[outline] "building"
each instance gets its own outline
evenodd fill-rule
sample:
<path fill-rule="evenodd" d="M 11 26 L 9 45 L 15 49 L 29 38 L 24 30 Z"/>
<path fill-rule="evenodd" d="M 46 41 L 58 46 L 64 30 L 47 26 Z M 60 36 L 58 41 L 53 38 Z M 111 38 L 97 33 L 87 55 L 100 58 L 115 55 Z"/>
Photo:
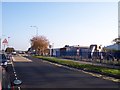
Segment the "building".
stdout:
<path fill-rule="evenodd" d="M 56 57 L 60 57 L 60 48 L 59 48 L 52 49 L 53 53 L 52 51 L 52 56 Z"/>
<path fill-rule="evenodd" d="M 71 58 L 73 58 L 77 56 L 77 57 L 82 58 L 88 58 L 89 53 L 90 51 L 89 47 L 85 46 L 78 46 L 80 45 L 70 46 L 68 45 L 62 48 L 53 49 L 53 53 L 52 51 L 53 56 L 58 57 Z"/>
<path fill-rule="evenodd" d="M 120 44 L 115 44 L 111 45 L 104 47 L 111 50 L 120 50 Z"/>

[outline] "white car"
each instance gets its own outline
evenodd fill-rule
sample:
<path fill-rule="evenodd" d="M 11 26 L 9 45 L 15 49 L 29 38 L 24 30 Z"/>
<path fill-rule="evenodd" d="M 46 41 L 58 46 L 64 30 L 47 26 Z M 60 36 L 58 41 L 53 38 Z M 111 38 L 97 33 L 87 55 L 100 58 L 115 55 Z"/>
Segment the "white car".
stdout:
<path fill-rule="evenodd" d="M 18 54 L 16 52 L 12 52 L 13 56 L 14 55 Z"/>

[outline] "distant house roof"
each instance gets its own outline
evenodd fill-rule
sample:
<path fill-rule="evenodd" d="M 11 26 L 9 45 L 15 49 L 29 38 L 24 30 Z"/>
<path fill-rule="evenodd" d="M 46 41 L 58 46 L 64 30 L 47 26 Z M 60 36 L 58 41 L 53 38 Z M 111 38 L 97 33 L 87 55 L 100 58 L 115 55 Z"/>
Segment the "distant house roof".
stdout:
<path fill-rule="evenodd" d="M 107 49 L 120 50 L 120 44 L 114 44 L 112 45 L 106 46 Z"/>
<path fill-rule="evenodd" d="M 90 48 L 88 46 L 84 46 L 78 45 L 72 45 L 74 46 L 63 47 L 66 48 Z"/>

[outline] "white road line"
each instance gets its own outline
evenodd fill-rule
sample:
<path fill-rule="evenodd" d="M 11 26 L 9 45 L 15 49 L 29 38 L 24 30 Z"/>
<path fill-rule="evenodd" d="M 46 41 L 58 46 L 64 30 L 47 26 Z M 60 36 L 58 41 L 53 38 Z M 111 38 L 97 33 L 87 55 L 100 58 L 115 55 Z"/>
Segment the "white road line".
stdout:
<path fill-rule="evenodd" d="M 18 79 L 17 76 L 15 69 L 13 62 L 12 63 L 13 70 L 15 77 L 16 81 Z M 13 61 L 15 61 L 14 57 L 12 57 Z M 20 90 L 21 90 L 19 86 L 18 88 Z"/>
<path fill-rule="evenodd" d="M 19 86 L 18 89 L 19 90 L 21 90 Z"/>
<path fill-rule="evenodd" d="M 17 77 L 16 73 L 15 76 L 16 77 Z"/>
<path fill-rule="evenodd" d="M 16 72 L 13 73 L 16 74 Z"/>
<path fill-rule="evenodd" d="M 28 61 L 32 61 L 31 60 L 25 57 L 21 56 L 20 57 Z"/>

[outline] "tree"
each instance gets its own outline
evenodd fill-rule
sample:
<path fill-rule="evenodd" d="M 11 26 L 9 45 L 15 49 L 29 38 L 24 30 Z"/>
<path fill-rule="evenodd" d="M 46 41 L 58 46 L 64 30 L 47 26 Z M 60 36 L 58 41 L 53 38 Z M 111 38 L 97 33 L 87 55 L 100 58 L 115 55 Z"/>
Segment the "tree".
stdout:
<path fill-rule="evenodd" d="M 10 53 L 14 52 L 15 51 L 14 48 L 7 47 L 5 51 L 5 52 Z"/>
<path fill-rule="evenodd" d="M 36 54 L 43 55 L 45 54 L 45 50 L 48 48 L 49 44 L 49 43 L 48 39 L 44 36 L 37 36 L 33 37 L 30 41 L 31 41 L 31 46 L 32 50 L 35 50 L 36 52 Z"/>
<path fill-rule="evenodd" d="M 116 38 L 112 41 L 116 44 L 120 44 L 120 37 Z"/>

